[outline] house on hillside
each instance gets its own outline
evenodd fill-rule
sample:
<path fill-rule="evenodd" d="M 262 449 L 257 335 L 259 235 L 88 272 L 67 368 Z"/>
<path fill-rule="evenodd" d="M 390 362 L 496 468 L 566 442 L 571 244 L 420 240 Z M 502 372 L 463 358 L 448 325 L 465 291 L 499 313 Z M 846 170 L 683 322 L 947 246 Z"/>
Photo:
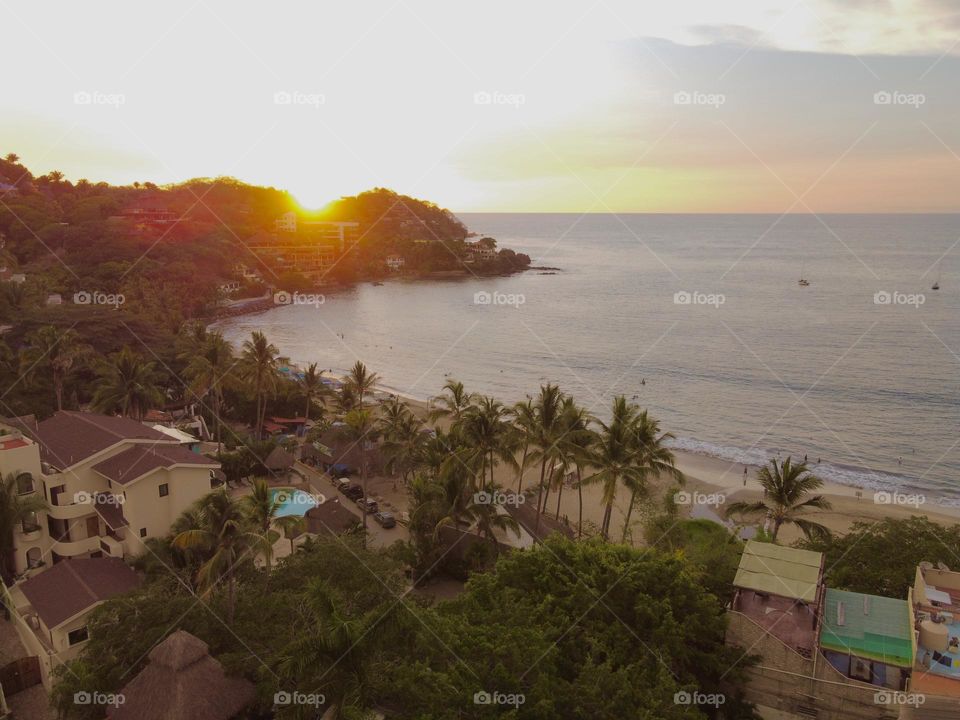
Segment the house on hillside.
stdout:
<path fill-rule="evenodd" d="M 391 255 L 386 258 L 386 264 L 389 270 L 393 272 L 398 272 L 402 271 L 405 265 L 405 257 L 398 255 Z"/>

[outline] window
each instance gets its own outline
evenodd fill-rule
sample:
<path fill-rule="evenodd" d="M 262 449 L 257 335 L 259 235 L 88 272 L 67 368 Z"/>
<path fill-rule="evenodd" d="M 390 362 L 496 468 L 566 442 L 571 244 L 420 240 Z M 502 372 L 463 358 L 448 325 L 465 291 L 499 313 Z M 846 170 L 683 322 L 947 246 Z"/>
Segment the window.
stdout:
<path fill-rule="evenodd" d="M 18 494 L 22 495 L 34 492 L 34 481 L 32 475 L 29 473 L 22 473 L 17 476 L 17 482 Z"/>
<path fill-rule="evenodd" d="M 159 496 L 164 497 L 168 496 L 169 492 L 169 487 L 167 483 L 159 484 Z"/>
<path fill-rule="evenodd" d="M 145 528 L 140 528 L 139 533 L 140 538 L 145 538 L 147 535 L 147 529 Z"/>
<path fill-rule="evenodd" d="M 38 548 L 30 548 L 26 553 L 27 568 L 33 568 L 40 567 L 43 563 L 41 550 Z"/>
<path fill-rule="evenodd" d="M 37 531 L 41 529 L 38 516 L 36 512 L 30 512 L 24 516 L 21 522 L 22 530 L 23 533 L 29 533 Z"/>
<path fill-rule="evenodd" d="M 68 633 L 68 644 L 71 646 L 86 641 L 88 638 L 88 630 L 86 626 L 81 627 Z"/>

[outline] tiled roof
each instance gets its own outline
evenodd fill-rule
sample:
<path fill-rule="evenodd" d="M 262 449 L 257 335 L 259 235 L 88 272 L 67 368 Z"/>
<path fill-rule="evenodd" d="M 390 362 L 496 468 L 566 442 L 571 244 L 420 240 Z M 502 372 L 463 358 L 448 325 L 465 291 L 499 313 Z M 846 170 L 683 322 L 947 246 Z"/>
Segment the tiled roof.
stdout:
<path fill-rule="evenodd" d="M 139 440 L 172 443 L 172 439 L 130 418 L 111 416 L 73 411 L 60 411 L 29 430 L 41 446 L 41 460 L 61 469 L 72 466 L 124 440 Z"/>
<path fill-rule="evenodd" d="M 219 467 L 219 463 L 204 456 L 177 445 L 145 445 L 134 446 L 93 466 L 93 469 L 114 482 L 125 485 L 159 468 L 170 468 L 176 465 L 201 465 L 214 469 Z"/>
<path fill-rule="evenodd" d="M 136 588 L 141 583 L 136 573 L 118 558 L 79 558 L 60 561 L 48 569 L 34 576 L 20 585 L 20 589 L 48 628 L 53 628 L 102 601 Z"/>

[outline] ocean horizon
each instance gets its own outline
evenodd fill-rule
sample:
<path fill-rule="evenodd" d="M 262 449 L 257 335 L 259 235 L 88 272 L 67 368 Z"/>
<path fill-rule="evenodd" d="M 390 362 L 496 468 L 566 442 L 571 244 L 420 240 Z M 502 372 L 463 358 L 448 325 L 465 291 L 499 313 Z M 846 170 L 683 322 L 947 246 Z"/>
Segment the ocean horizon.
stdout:
<path fill-rule="evenodd" d="M 422 400 L 438 393 L 448 376 L 463 381 L 468 389 L 511 403 L 536 393 L 541 383 L 554 382 L 603 420 L 613 397 L 621 393 L 650 411 L 675 438 L 676 448 L 755 466 L 778 456 L 807 457 L 825 480 L 864 488 L 920 492 L 951 504 L 960 502 L 960 406 L 956 401 L 960 387 L 960 267 L 950 252 L 960 241 L 960 214 L 835 214 L 459 213 L 470 230 L 530 256 L 536 269 L 512 276 L 390 281 L 379 287 L 367 282 L 328 294 L 320 304 L 281 306 L 257 315 L 229 318 L 216 324 L 236 344 L 258 328 L 294 363 L 316 362 L 338 374 L 359 359 L 381 375 L 384 388 Z"/>

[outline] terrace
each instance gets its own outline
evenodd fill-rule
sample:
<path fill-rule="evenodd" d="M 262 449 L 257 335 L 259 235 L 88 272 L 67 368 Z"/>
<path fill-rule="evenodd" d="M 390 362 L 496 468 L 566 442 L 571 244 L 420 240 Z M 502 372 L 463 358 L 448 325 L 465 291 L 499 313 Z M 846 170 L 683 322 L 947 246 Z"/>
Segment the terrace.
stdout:
<path fill-rule="evenodd" d="M 937 569 L 928 563 L 923 563 L 917 571 L 912 597 L 918 631 L 917 664 L 914 687 L 930 685 L 933 675 L 949 679 L 949 684 L 937 683 L 940 693 L 960 697 L 960 666 L 960 573 L 950 571 L 944 565 Z"/>

